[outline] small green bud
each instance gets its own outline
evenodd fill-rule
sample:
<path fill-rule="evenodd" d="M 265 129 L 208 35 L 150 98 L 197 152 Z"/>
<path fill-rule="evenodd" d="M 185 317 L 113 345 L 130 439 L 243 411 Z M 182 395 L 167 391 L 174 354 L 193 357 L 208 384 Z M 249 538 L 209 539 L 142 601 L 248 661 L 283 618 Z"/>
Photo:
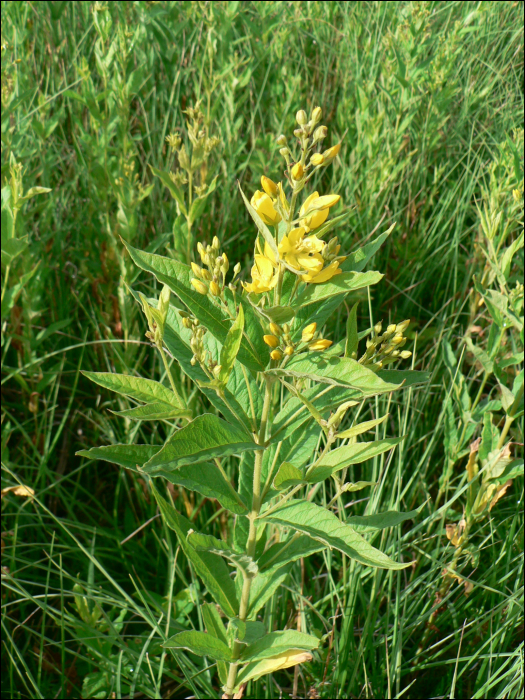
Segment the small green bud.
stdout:
<path fill-rule="evenodd" d="M 379 336 L 381 334 L 382 328 L 382 323 L 380 322 L 374 326 L 374 330 L 375 334 Z"/>
<path fill-rule="evenodd" d="M 277 139 L 276 141 L 279 146 L 286 146 L 287 144 L 287 140 L 285 135 L 283 134 L 281 134 Z"/>
<path fill-rule="evenodd" d="M 303 110 L 299 110 L 296 114 L 296 120 L 299 125 L 302 126 L 306 125 L 308 120 L 306 112 Z"/>
<path fill-rule="evenodd" d="M 316 106 L 312 112 L 311 119 L 311 120 L 314 124 L 318 123 L 321 120 L 322 116 L 322 110 L 318 105 L 317 108 Z"/>

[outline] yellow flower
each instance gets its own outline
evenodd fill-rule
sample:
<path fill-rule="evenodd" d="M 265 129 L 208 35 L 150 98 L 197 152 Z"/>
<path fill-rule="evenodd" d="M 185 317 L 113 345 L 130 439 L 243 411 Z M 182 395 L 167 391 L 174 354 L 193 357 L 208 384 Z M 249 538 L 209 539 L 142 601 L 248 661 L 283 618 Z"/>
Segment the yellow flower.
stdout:
<path fill-rule="evenodd" d="M 304 342 L 308 342 L 312 340 L 314 336 L 317 327 L 317 323 L 313 322 L 305 327 L 302 332 L 301 340 Z"/>
<path fill-rule="evenodd" d="M 332 345 L 332 341 L 324 339 L 319 339 L 309 344 L 309 350 L 319 351 L 324 350 L 331 346 Z"/>
<path fill-rule="evenodd" d="M 339 267 L 339 261 L 335 261 L 323 269 L 322 269 L 317 272 L 313 271 L 308 273 L 302 277 L 302 281 L 309 283 L 323 283 L 329 280 L 334 276 L 339 274 L 343 271 Z"/>
<path fill-rule="evenodd" d="M 304 269 L 311 273 L 319 272 L 323 268 L 324 260 L 320 254 L 326 244 L 314 235 L 305 238 L 305 231 L 304 227 L 299 227 L 294 229 L 287 235 L 283 237 L 278 247 L 279 253 L 286 263 L 297 270 Z"/>
<path fill-rule="evenodd" d="M 274 273 L 274 267 L 271 259 L 263 255 L 255 255 L 255 265 L 251 268 L 252 283 L 244 283 L 244 288 L 249 292 L 259 294 L 266 292 L 273 288 L 277 283 L 278 275 Z"/>
<path fill-rule="evenodd" d="M 261 184 L 265 192 L 271 197 L 276 197 L 278 190 L 277 185 L 269 178 L 263 175 L 261 178 Z"/>
<path fill-rule="evenodd" d="M 276 348 L 279 344 L 279 340 L 276 336 L 272 335 L 264 335 L 263 338 L 264 342 L 268 345 L 273 348 Z"/>
<path fill-rule="evenodd" d="M 337 156 L 341 147 L 341 143 L 340 143 L 326 150 L 323 154 L 325 160 L 331 160 Z"/>
<path fill-rule="evenodd" d="M 254 194 L 251 200 L 251 204 L 266 225 L 276 225 L 281 221 L 281 217 L 274 207 L 271 199 L 269 195 L 258 190 Z"/>
<path fill-rule="evenodd" d="M 330 207 L 334 206 L 340 199 L 340 195 L 328 195 L 320 197 L 318 192 L 314 192 L 307 198 L 300 209 L 301 225 L 307 232 L 320 226 L 325 222 L 328 216 Z"/>
<path fill-rule="evenodd" d="M 279 360 L 282 359 L 282 352 L 279 350 L 273 350 L 270 354 L 271 359 L 275 360 Z"/>

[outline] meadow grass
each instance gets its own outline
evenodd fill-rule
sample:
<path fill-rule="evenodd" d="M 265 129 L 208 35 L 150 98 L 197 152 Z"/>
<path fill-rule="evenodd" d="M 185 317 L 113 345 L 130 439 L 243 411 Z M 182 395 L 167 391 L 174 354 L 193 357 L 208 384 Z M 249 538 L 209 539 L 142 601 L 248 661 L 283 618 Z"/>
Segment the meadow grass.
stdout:
<path fill-rule="evenodd" d="M 350 294 L 347 307 L 359 300 L 359 328 L 411 318 L 413 367 L 431 372 L 430 383 L 376 403 L 378 415 L 390 412 L 389 433 L 406 437 L 394 452 L 349 469 L 349 478 L 378 482 L 370 498 L 340 497 L 340 511 L 410 510 L 426 503 L 418 519 L 381 533 L 373 543 L 400 561 L 414 560 L 413 567 L 399 572 L 368 569 L 330 550 L 297 564 L 264 613 L 267 628 L 291 626 L 326 636 L 320 654 L 310 663 L 250 684 L 246 697 L 518 698 L 523 695 L 523 477 L 518 477 L 487 518 L 477 522 L 457 569 L 461 580 L 443 589 L 443 571 L 455 555 L 444 526 L 461 518 L 469 487 L 465 470 L 469 449 L 451 457 L 451 438 L 462 426 L 456 395 L 477 397 L 484 374 L 462 340 L 487 323 L 474 299 L 473 280 L 484 276 L 485 264 L 480 209 L 523 185 L 523 3 L 507 2 L 296 3 L 260 2 L 2 3 L 2 188 L 9 177 L 11 158 L 22 164 L 24 187 L 51 188 L 28 201 L 17 217 L 17 236 L 29 235 L 29 245 L 2 277 L 2 488 L 22 483 L 36 491 L 30 499 L 7 493 L 2 497 L 2 697 L 218 697 L 216 668 L 178 649 L 169 654 L 159 646 L 164 635 L 203 626 L 198 600 L 204 589 L 159 515 L 147 484 L 138 475 L 112 465 L 75 456 L 76 451 L 102 444 L 164 441 L 171 425 L 123 421 L 110 413 L 131 405 L 88 383 L 80 370 L 114 371 L 160 378 L 164 371 L 144 336 L 145 323 L 126 287 L 151 292 L 151 280 L 133 267 L 119 239 L 164 255 L 184 256 L 188 232 L 175 204 L 149 167 L 170 169 L 173 157 L 164 139 L 177 128 L 184 135 L 184 110 L 200 101 L 209 133 L 222 139 L 207 168 L 219 181 L 193 231 L 196 241 L 219 236 L 230 260 L 249 266 L 254 232 L 236 186 L 253 193 L 262 174 L 275 178 L 280 165 L 275 136 L 293 127 L 296 109 L 322 105 L 332 144 L 342 141 L 340 157 L 318 187 L 340 194 L 349 216 L 338 232 L 343 251 L 351 251 L 396 221 L 395 229 L 368 267 L 386 275 L 370 295 Z M 180 489 L 171 492 L 176 506 L 202 530 L 227 538 L 233 527 L 217 503 Z M 499 225 L 518 237 L 520 220 L 506 208 Z M 481 388 L 480 401 L 499 398 L 498 382 L 492 376 Z M 337 340 L 347 319 L 345 306 L 325 333 Z M 516 457 L 523 442 L 523 417 L 511 425 Z M 522 358 L 509 372 L 523 367 L 523 346 L 509 334 L 507 347 Z M 335 495 L 334 487 L 325 483 L 316 497 L 327 505 Z M 199 413 L 207 409 L 202 397 L 184 394 Z M 473 417 L 472 441 L 481 434 L 482 422 Z M 523 250 L 516 261 L 516 281 L 523 275 Z M 234 481 L 237 459 L 223 465 Z"/>

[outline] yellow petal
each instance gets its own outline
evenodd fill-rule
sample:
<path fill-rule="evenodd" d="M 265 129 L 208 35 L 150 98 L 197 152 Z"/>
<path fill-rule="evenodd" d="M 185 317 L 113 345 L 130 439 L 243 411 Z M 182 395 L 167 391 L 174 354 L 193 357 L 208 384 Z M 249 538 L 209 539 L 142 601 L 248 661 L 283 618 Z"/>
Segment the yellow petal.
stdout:
<path fill-rule="evenodd" d="M 305 200 L 305 201 L 301 207 L 300 212 L 300 216 L 303 216 L 305 213 L 309 208 L 313 201 L 319 197 L 319 193 L 317 191 L 313 193 Z"/>
<path fill-rule="evenodd" d="M 272 263 L 275 267 L 277 265 L 277 261 L 274 252 L 268 243 L 265 240 L 264 250 L 264 254 Z"/>
<path fill-rule="evenodd" d="M 327 281 L 335 275 L 339 274 L 343 271 L 338 268 L 338 263 L 339 262 L 335 261 L 315 275 L 311 273 L 307 275 L 303 278 L 305 282 L 316 283 L 322 283 Z"/>

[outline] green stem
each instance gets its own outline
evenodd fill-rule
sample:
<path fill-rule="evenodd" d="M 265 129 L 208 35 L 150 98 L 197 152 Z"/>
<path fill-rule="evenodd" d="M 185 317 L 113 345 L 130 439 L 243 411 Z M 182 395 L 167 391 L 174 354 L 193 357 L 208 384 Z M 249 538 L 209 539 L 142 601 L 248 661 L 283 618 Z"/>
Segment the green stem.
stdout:
<path fill-rule="evenodd" d="M 179 405 L 182 407 L 185 406 L 178 392 L 170 369 L 165 352 L 162 346 L 162 340 L 157 346 L 161 355 L 166 372 L 169 379 L 172 390 L 174 394 Z"/>
<path fill-rule="evenodd" d="M 256 521 L 262 505 L 261 490 L 261 478 L 264 449 L 255 451 L 252 509 L 248 517 L 250 521 L 248 539 L 246 549 L 246 555 L 254 558 L 257 540 L 257 526 Z M 232 649 L 233 660 L 230 664 L 225 691 L 225 697 L 231 698 L 233 696 L 239 663 L 239 658 L 243 645 L 235 639 Z M 258 445 L 264 445 L 271 400 L 271 390 L 272 380 L 265 376 L 265 393 L 258 438 Z M 246 621 L 249 610 L 249 601 L 251 586 L 253 578 L 244 576 L 239 613 L 240 621 Z"/>

